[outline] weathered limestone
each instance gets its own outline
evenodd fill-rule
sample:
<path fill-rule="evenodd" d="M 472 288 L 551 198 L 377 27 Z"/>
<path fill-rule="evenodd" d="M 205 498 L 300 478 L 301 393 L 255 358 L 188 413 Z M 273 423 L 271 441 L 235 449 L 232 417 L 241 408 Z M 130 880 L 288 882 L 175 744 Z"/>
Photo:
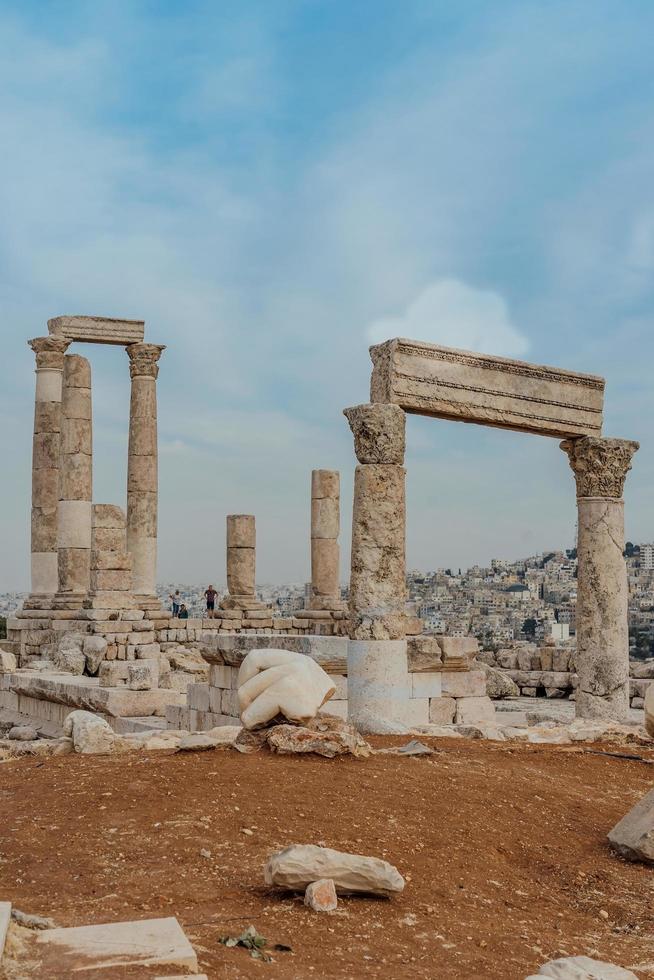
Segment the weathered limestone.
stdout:
<path fill-rule="evenodd" d="M 557 437 L 597 436 L 601 435 L 604 382 L 600 377 L 403 339 L 393 339 L 369 349 L 374 366 L 371 381 L 371 401 L 397 404 L 407 412 L 496 426 Z"/>
<path fill-rule="evenodd" d="M 132 592 L 132 557 L 127 553 L 126 538 L 126 518 L 122 509 L 116 505 L 106 504 L 95 504 L 92 508 L 92 537 L 90 587 L 88 599 L 84 601 L 81 616 L 86 618 L 109 619 L 116 611 L 134 608 L 134 600 Z"/>
<path fill-rule="evenodd" d="M 587 437 L 582 439 L 565 441 L 560 445 L 567 454 L 576 479 L 578 514 L 578 573 L 576 619 L 577 643 L 576 666 L 579 680 L 576 696 L 576 717 L 626 720 L 629 707 L 628 612 L 628 584 L 624 552 L 624 502 L 622 497 L 626 475 L 631 467 L 631 458 L 640 445 L 633 441 Z"/>
<path fill-rule="evenodd" d="M 379 732 L 402 729 L 405 723 L 409 697 L 409 682 L 405 633 L 405 473 L 403 466 L 405 441 L 405 415 L 398 406 L 369 404 L 348 409 L 344 411 L 353 433 L 358 464 L 355 473 L 352 536 L 349 615 L 348 678 L 349 719 L 364 732 Z"/>
<path fill-rule="evenodd" d="M 319 709 L 335 692 L 336 688 L 331 679 L 319 665 L 309 657 L 288 651 L 272 649 L 261 649 L 250 652 L 241 665 L 238 676 L 238 701 L 244 728 L 251 729 L 261 727 L 280 714 L 292 722 L 304 723 L 315 717 Z"/>
<path fill-rule="evenodd" d="M 31 549 L 31 595 L 25 606 L 32 608 L 49 601 L 57 591 L 58 579 L 57 538 L 61 442 L 62 383 L 65 353 L 70 341 L 52 337 L 32 339 L 29 344 L 36 356 L 36 374 L 32 474 Z"/>
<path fill-rule="evenodd" d="M 96 343 L 122 345 L 130 345 L 136 343 L 142 343 L 144 338 L 144 321 L 100 317 L 94 316 L 62 315 L 48 320 L 49 333 L 54 337 L 63 338 L 67 341 L 80 341 L 90 343 Z"/>
<path fill-rule="evenodd" d="M 612 848 L 629 861 L 640 861 L 654 866 L 654 788 L 642 798 L 611 830 L 607 836 Z"/>
<path fill-rule="evenodd" d="M 228 596 L 224 597 L 220 604 L 222 609 L 249 611 L 267 608 L 256 598 L 256 524 L 254 515 L 226 515 L 226 565 Z"/>
<path fill-rule="evenodd" d="M 347 853 L 314 845 L 294 844 L 270 856 L 264 868 L 264 878 L 267 885 L 294 891 L 303 892 L 310 883 L 325 878 L 333 879 L 337 894 L 365 893 L 387 897 L 403 892 L 405 882 L 398 869 L 382 859 Z"/>
<path fill-rule="evenodd" d="M 338 471 L 322 470 L 313 470 L 311 482 L 311 595 L 308 607 L 313 610 L 340 610 L 344 607 L 340 597 L 339 570 L 340 492 L 340 475 Z"/>
<path fill-rule="evenodd" d="M 158 476 L 157 415 L 156 381 L 158 374 L 158 361 L 165 346 L 141 343 L 131 343 L 126 348 L 130 361 L 131 386 L 127 490 L 127 549 L 132 558 L 132 585 L 134 594 L 150 608 L 158 608 L 160 604 L 156 598 Z"/>
<path fill-rule="evenodd" d="M 58 515 L 58 586 L 54 607 L 65 608 L 79 607 L 90 589 L 90 565 L 92 522 L 92 427 L 91 368 L 87 359 L 78 355 L 66 355 L 64 359 L 61 428 L 61 454 Z"/>

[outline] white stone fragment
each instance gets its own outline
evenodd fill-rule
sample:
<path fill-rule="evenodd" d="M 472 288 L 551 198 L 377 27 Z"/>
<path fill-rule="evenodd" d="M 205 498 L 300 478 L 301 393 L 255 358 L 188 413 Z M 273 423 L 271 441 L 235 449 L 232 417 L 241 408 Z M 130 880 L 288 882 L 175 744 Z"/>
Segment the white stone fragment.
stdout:
<path fill-rule="evenodd" d="M 304 904 L 309 907 L 314 911 L 321 912 L 328 912 L 336 910 L 338 904 L 338 900 L 335 885 L 333 879 L 319 879 L 318 881 L 312 882 L 306 888 L 304 900 Z"/>
<path fill-rule="evenodd" d="M 537 977 L 548 977 L 554 980 L 637 980 L 636 975 L 630 971 L 606 962 L 600 961 L 584 956 L 576 956 L 557 959 L 544 964 L 539 970 L 538 975 L 526 978 L 526 980 L 537 980 Z"/>
<path fill-rule="evenodd" d="M 7 672 L 14 672 L 17 668 L 17 661 L 15 655 L 9 651 L 0 649 L 0 673 Z"/>
<path fill-rule="evenodd" d="M 75 752 L 83 754 L 109 754 L 114 751 L 115 734 L 107 722 L 93 713 L 81 710 L 77 710 L 70 713 L 64 721 L 64 735 L 72 736 Z"/>
<path fill-rule="evenodd" d="M 251 729 L 262 726 L 280 714 L 293 722 L 306 722 L 315 717 L 319 709 L 335 692 L 335 686 L 329 676 L 317 663 L 307 656 L 283 650 L 263 649 L 250 651 L 241 665 L 238 677 L 238 699 L 244 728 Z"/>
<path fill-rule="evenodd" d="M 405 884 L 403 877 L 395 867 L 382 859 L 347 853 L 315 845 L 295 844 L 271 855 L 264 868 L 264 877 L 267 885 L 294 891 L 304 891 L 310 883 L 326 878 L 332 878 L 338 894 L 366 893 L 389 897 L 402 892 Z"/>
<path fill-rule="evenodd" d="M 608 835 L 609 842 L 613 848 L 625 858 L 632 861 L 641 861 L 648 864 L 654 864 L 654 788 L 642 798 L 612 829 Z"/>

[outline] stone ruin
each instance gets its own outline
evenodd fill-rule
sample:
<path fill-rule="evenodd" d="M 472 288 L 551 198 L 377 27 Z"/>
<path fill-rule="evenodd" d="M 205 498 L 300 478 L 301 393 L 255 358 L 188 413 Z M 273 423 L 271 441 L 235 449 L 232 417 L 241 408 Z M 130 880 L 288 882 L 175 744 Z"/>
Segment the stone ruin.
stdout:
<path fill-rule="evenodd" d="M 339 585 L 340 488 L 338 471 L 314 470 L 311 477 L 311 592 L 306 608 L 293 617 L 277 617 L 256 596 L 256 531 L 254 515 L 227 516 L 227 593 L 212 619 L 174 620 L 155 595 L 158 509 L 156 378 L 163 346 L 145 343 L 142 321 L 63 316 L 48 321 L 49 335 L 29 342 L 37 357 L 32 492 L 32 583 L 30 596 L 8 626 L 8 649 L 19 665 L 0 674 L 0 709 L 58 727 L 71 708 L 89 708 L 107 719 L 116 731 L 133 731 L 146 724 L 199 730 L 234 724 L 239 715 L 236 685 L 238 666 L 250 650 L 272 647 L 310 655 L 333 677 L 336 694 L 329 707 L 366 732 L 392 732 L 429 724 L 493 724 L 494 713 L 474 638 L 421 636 L 421 622 L 406 613 L 405 504 L 405 429 L 407 413 L 456 420 L 560 438 L 576 479 L 578 518 L 577 684 L 575 710 L 579 718 L 624 721 L 629 708 L 629 678 L 623 489 L 637 442 L 602 437 L 604 381 L 599 377 L 400 339 L 373 346 L 370 402 L 346 409 L 358 464 L 355 470 L 349 598 L 346 608 Z M 123 344 L 129 357 L 131 383 L 126 514 L 116 504 L 92 504 L 91 371 L 87 359 L 66 350 L 74 342 Z"/>

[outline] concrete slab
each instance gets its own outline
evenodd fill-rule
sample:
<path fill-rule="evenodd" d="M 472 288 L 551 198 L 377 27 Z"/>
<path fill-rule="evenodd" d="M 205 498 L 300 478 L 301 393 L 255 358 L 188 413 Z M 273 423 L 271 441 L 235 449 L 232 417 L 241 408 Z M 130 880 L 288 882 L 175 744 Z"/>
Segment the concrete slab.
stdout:
<path fill-rule="evenodd" d="M 95 977 L 112 976 L 111 971 L 119 967 L 136 966 L 172 966 L 197 971 L 198 965 L 196 954 L 175 917 L 46 930 L 36 936 L 36 950 L 42 958 L 42 976 L 63 976 L 62 968 L 67 968 L 66 976 L 88 973 Z M 59 972 L 55 974 L 46 972 L 52 966 L 56 966 Z"/>
<path fill-rule="evenodd" d="M 2 901 L 0 904 L 0 959 L 1 961 L 4 950 L 8 928 L 11 918 L 11 910 L 12 906 L 10 902 Z"/>

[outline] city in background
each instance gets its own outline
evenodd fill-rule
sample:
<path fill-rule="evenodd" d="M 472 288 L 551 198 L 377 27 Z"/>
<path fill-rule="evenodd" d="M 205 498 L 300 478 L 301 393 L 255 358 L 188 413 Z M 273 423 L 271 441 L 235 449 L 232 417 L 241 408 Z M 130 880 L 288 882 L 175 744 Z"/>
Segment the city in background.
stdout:
<path fill-rule="evenodd" d="M 540 641 L 550 637 L 563 642 L 575 636 L 577 568 L 576 549 L 546 552 L 514 561 L 492 559 L 489 567 L 475 565 L 468 569 L 442 568 L 426 572 L 412 569 L 407 576 L 407 611 L 423 619 L 425 633 L 454 636 L 475 635 L 483 649 L 496 651 L 517 642 Z M 629 584 L 629 628 L 631 656 L 641 660 L 654 655 L 654 544 L 635 544 L 627 541 L 625 552 Z M 275 616 L 295 615 L 308 604 L 309 583 L 292 583 L 279 585 L 261 585 L 257 587 L 258 598 L 272 606 Z M 202 618 L 205 608 L 204 593 L 209 584 L 166 583 L 158 586 L 157 593 L 166 607 L 172 608 L 171 596 L 179 589 L 179 602 L 186 606 L 190 618 Z M 0 637 L 4 635 L 4 622 L 22 603 L 26 593 L 0 594 Z M 224 583 L 216 582 L 214 586 L 221 597 L 226 591 Z M 342 588 L 342 597 L 347 599 L 347 588 Z"/>

